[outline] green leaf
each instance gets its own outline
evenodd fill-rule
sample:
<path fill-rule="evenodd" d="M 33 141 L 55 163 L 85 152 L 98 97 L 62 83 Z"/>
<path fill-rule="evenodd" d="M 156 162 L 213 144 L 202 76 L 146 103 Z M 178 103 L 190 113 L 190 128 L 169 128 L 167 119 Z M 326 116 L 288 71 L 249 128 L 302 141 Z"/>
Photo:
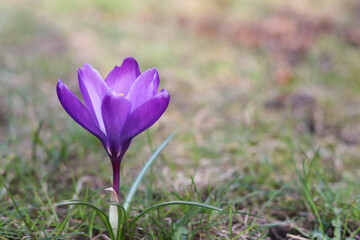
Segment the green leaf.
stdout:
<path fill-rule="evenodd" d="M 61 224 L 55 229 L 56 233 L 55 235 L 57 236 L 60 235 L 65 228 L 67 223 L 71 216 L 70 212 L 69 212 Z"/>
<path fill-rule="evenodd" d="M 175 136 L 176 132 L 174 132 L 164 141 L 163 141 L 161 145 L 156 149 L 152 155 L 148 160 L 136 178 L 129 191 L 124 202 L 123 206 L 126 212 L 130 211 L 129 210 L 129 207 L 132 201 L 136 191 L 141 181 L 145 174 L 157 157 L 170 141 L 174 136 Z"/>
<path fill-rule="evenodd" d="M 204 208 L 205 209 L 213 210 L 223 212 L 224 210 L 220 208 L 210 205 L 202 203 L 189 201 L 168 201 L 170 202 L 165 202 L 154 205 L 148 208 L 135 217 L 130 224 L 129 227 L 130 228 L 136 221 L 147 213 L 158 208 L 171 205 L 186 205 Z"/>
<path fill-rule="evenodd" d="M 112 228 L 110 224 L 109 219 L 106 213 L 97 207 L 89 203 L 76 200 L 68 200 L 58 203 L 54 204 L 57 206 L 62 206 L 75 205 L 88 207 L 93 209 L 98 215 L 100 219 L 104 224 L 109 234 L 111 239 L 115 240 L 115 237 Z"/>
<path fill-rule="evenodd" d="M 125 233 L 124 229 L 126 228 L 127 222 L 127 215 L 125 210 L 122 206 L 115 202 L 111 202 L 110 205 L 114 205 L 117 206 L 118 216 L 118 229 L 116 235 L 116 239 L 119 240 L 124 240 L 125 238 Z"/>
<path fill-rule="evenodd" d="M 256 225 L 254 225 L 250 227 L 241 232 L 234 238 L 231 239 L 237 239 L 243 234 L 248 231 L 252 230 L 254 228 L 258 226 Z"/>
<path fill-rule="evenodd" d="M 38 239 L 38 237 L 31 232 L 33 232 L 32 227 L 34 225 L 31 220 L 32 219 L 26 219 L 26 218 L 21 212 L 12 195 L 6 185 L 1 181 L 2 184 L 6 190 L 12 202 L 15 207 L 16 210 L 25 224 L 25 225 L 28 230 L 30 234 L 34 239 Z M 30 220 L 30 224 L 29 222 Z"/>

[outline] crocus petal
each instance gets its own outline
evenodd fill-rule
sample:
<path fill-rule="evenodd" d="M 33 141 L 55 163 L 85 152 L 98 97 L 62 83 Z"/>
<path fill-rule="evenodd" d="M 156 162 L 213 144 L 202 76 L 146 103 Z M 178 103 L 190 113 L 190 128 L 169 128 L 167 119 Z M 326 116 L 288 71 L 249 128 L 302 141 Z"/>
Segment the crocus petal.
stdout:
<path fill-rule="evenodd" d="M 93 134 L 104 144 L 106 138 L 102 131 L 100 130 L 98 125 L 93 117 L 88 110 L 73 92 L 67 88 L 67 86 L 59 79 L 57 86 L 57 94 L 60 101 L 63 107 L 68 114 L 72 117 L 74 121 Z"/>
<path fill-rule="evenodd" d="M 151 126 L 159 119 L 166 109 L 169 103 L 170 97 L 167 91 L 164 89 L 154 97 L 137 108 L 129 116 L 126 122 L 124 127 L 123 134 L 125 139 L 131 139 Z"/>
<path fill-rule="evenodd" d="M 78 75 L 79 85 L 84 102 L 87 108 L 99 125 L 101 130 L 105 132 L 104 124 L 102 119 L 101 106 L 102 100 L 107 92 L 107 87 L 103 79 L 99 73 L 88 64 L 86 64 L 81 68 L 79 68 Z"/>
<path fill-rule="evenodd" d="M 137 61 L 133 58 L 130 57 L 125 59 L 124 60 L 121 66 L 115 66 L 114 68 L 105 79 L 107 86 L 112 90 L 119 94 L 123 94 L 126 96 L 132 84 L 137 78 L 140 74 L 140 70 Z"/>
<path fill-rule="evenodd" d="M 108 91 L 103 100 L 102 107 L 102 114 L 104 121 L 104 123 L 108 140 L 108 147 L 107 152 L 113 157 L 118 157 L 121 152 L 121 131 L 128 116 L 130 112 L 131 107 L 131 103 L 125 97 L 117 95 L 113 91 Z"/>
<path fill-rule="evenodd" d="M 128 94 L 128 97 L 132 104 L 132 111 L 136 109 L 139 106 L 146 102 L 150 99 L 157 94 L 157 90 L 159 85 L 159 76 L 157 70 L 154 68 L 146 71 L 139 76 L 135 81 L 131 87 Z"/>

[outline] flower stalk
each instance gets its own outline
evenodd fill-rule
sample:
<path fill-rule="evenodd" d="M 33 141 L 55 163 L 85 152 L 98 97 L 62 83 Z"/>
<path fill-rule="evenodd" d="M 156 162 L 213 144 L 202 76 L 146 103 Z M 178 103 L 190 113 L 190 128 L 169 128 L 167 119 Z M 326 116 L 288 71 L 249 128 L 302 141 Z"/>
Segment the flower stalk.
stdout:
<path fill-rule="evenodd" d="M 119 190 L 120 184 L 120 168 L 121 162 L 113 162 L 112 160 L 113 176 L 113 182 L 112 191 L 113 191 L 112 195 L 115 195 L 117 200 L 117 202 L 119 202 L 120 194 L 120 188 Z M 111 201 L 116 201 L 112 199 Z"/>
<path fill-rule="evenodd" d="M 109 221 L 113 231 L 114 235 L 120 234 L 122 234 L 118 232 L 119 230 L 118 228 L 119 224 L 119 220 L 118 209 L 117 205 L 110 204 L 109 209 Z M 119 204 L 119 202 L 118 193 L 114 190 L 115 189 L 111 187 L 104 190 L 111 192 L 111 202 L 115 202 L 115 203 Z"/>

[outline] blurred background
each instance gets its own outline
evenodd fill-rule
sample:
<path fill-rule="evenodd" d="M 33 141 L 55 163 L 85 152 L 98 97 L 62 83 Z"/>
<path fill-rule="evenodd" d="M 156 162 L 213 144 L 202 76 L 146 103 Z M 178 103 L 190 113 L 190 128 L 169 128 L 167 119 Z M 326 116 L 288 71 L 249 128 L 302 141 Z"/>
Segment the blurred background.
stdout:
<path fill-rule="evenodd" d="M 271 0 L 265 1 L 243 0 L 188 0 L 176 1 L 60 0 L 43 1 L 37 0 L 13 0 L 0 2 L 0 177 L 8 184 L 15 195 L 26 196 L 40 187 L 39 181 L 45 182 L 50 195 L 61 200 L 72 197 L 72 191 L 66 191 L 73 180 L 86 176 L 92 179 L 87 183 L 91 189 L 111 186 L 111 165 L 99 141 L 75 123 L 62 108 L 57 98 L 55 88 L 59 77 L 80 97 L 77 79 L 77 69 L 88 62 L 105 77 L 115 65 L 120 65 L 125 57 L 131 56 L 137 59 L 142 71 L 154 67 L 158 69 L 162 88 L 166 88 L 171 96 L 171 105 L 157 124 L 136 139 L 124 159 L 122 180 L 125 186 L 132 180 L 154 147 L 175 130 L 179 132 L 154 168 L 159 174 L 157 178 L 148 180 L 152 185 L 179 191 L 191 183 L 190 174 L 199 188 L 216 187 L 237 176 L 241 179 L 242 194 L 261 189 L 275 188 L 295 178 L 288 145 L 293 145 L 295 158 L 305 153 L 312 155 L 317 148 L 322 159 L 319 164 L 331 182 L 340 189 L 343 184 L 353 183 L 346 193 L 349 197 L 359 184 L 360 162 L 358 158 L 360 151 L 360 3 L 355 0 Z M 0 199 L 4 197 L 4 189 L 0 194 Z"/>

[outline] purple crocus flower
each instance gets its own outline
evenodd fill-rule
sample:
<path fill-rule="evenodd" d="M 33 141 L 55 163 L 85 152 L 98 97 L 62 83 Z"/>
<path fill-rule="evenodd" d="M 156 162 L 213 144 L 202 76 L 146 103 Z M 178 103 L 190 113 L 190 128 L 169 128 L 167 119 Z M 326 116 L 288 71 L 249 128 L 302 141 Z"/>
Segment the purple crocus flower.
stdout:
<path fill-rule="evenodd" d="M 163 89 L 158 93 L 159 79 L 159 75 L 155 68 L 149 69 L 141 74 L 137 61 L 132 58 L 126 58 L 123 62 L 121 66 L 116 66 L 109 74 L 104 81 L 101 75 L 87 63 L 78 70 L 78 78 L 80 90 L 85 104 L 83 104 L 75 94 L 59 79 L 57 86 L 57 92 L 59 100 L 66 111 L 75 121 L 98 138 L 102 143 L 108 154 L 112 162 L 113 172 L 113 188 L 119 197 L 120 169 L 121 161 L 133 138 L 151 126 L 159 119 L 166 109 L 169 103 L 170 97 L 167 91 Z"/>

